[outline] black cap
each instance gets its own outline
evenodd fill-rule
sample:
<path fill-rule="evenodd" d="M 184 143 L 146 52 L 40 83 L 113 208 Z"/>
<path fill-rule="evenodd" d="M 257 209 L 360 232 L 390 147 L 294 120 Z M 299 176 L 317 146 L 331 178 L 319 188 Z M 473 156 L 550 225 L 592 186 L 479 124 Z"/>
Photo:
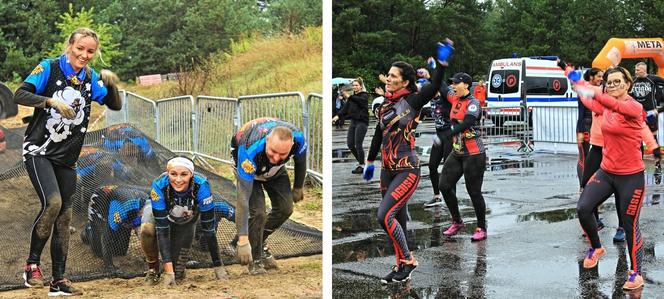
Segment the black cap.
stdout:
<path fill-rule="evenodd" d="M 472 86 L 472 78 L 467 73 L 459 72 L 461 73 L 456 73 L 450 80 L 455 84 L 462 82 L 466 83 L 468 86 Z"/>

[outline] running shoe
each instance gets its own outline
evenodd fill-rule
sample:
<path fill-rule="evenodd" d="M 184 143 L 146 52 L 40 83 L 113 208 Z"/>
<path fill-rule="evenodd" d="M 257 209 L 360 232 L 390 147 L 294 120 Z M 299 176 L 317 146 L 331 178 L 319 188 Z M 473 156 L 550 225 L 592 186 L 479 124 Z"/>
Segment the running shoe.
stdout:
<path fill-rule="evenodd" d="M 403 282 L 411 279 L 411 275 L 412 273 L 416 268 L 419 264 L 418 263 L 415 259 L 412 255 L 410 261 L 402 261 L 401 268 L 398 272 L 396 272 L 393 278 L 393 281 L 399 282 Z"/>
<path fill-rule="evenodd" d="M 158 284 L 160 279 L 160 276 L 156 269 L 149 269 L 145 277 L 144 284 L 149 286 L 153 286 Z"/>
<path fill-rule="evenodd" d="M 597 264 L 599 260 L 605 253 L 605 249 L 602 247 L 598 248 L 590 248 L 588 251 L 587 255 L 584 259 L 583 263 L 583 267 L 587 269 L 594 268 Z"/>
<path fill-rule="evenodd" d="M 262 275 L 267 273 L 267 272 L 261 259 L 258 260 L 254 261 L 248 265 L 248 269 L 250 274 L 253 275 Z"/>
<path fill-rule="evenodd" d="M 625 232 L 623 228 L 619 227 L 618 227 L 614 236 L 613 239 L 614 242 L 624 242 L 625 240 Z"/>
<path fill-rule="evenodd" d="M 400 267 L 396 265 L 391 266 L 391 270 L 386 276 L 381 279 L 381 283 L 385 284 L 389 284 L 390 283 L 395 282 L 394 279 L 395 275 L 400 271 Z"/>
<path fill-rule="evenodd" d="M 479 241 L 484 240 L 487 238 L 487 234 L 486 230 L 483 229 L 478 227 L 475 231 L 471 237 L 471 241 Z"/>
<path fill-rule="evenodd" d="M 353 174 L 363 174 L 364 170 L 363 166 L 362 165 L 358 165 L 355 169 L 350 172 Z"/>
<path fill-rule="evenodd" d="M 24 270 L 23 277 L 25 282 L 24 285 L 28 287 L 40 288 L 44 286 L 45 281 L 44 281 L 41 269 L 38 264 L 26 264 Z"/>
<path fill-rule="evenodd" d="M 624 283 L 623 288 L 625 290 L 635 290 L 640 288 L 643 287 L 644 283 L 643 277 L 639 274 L 631 270 L 630 270 L 627 281 Z"/>
<path fill-rule="evenodd" d="M 434 195 L 432 199 L 424 204 L 424 207 L 432 207 L 440 205 L 442 205 L 443 201 L 442 200 L 442 196 L 440 195 Z"/>
<path fill-rule="evenodd" d="M 265 246 L 264 248 L 263 246 L 263 260 L 264 268 L 265 270 L 278 269 L 278 266 L 276 260 L 272 254 L 269 250 L 269 247 Z"/>
<path fill-rule="evenodd" d="M 601 218 L 599 219 L 597 219 L 597 230 L 598 232 L 602 230 L 605 226 L 604 223 L 603 223 Z"/>
<path fill-rule="evenodd" d="M 48 296 L 51 297 L 60 296 L 83 295 L 83 292 L 80 290 L 75 288 L 69 280 L 65 279 L 61 279 L 57 281 L 51 281 Z"/>
<path fill-rule="evenodd" d="M 462 229 L 465 225 L 464 225 L 463 221 L 459 221 L 461 222 L 453 222 L 451 226 L 445 231 L 442 234 L 448 237 L 452 236 L 458 233 L 458 231 Z"/>

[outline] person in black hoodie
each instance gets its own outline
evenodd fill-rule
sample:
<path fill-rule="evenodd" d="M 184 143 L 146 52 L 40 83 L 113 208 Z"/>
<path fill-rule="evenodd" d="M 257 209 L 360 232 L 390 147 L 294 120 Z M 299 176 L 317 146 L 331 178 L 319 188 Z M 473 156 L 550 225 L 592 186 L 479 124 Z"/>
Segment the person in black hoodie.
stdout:
<path fill-rule="evenodd" d="M 635 72 L 634 83 L 630 93 L 633 98 L 643 105 L 644 110 L 647 114 L 646 123 L 657 140 L 658 122 L 658 114 L 657 107 L 659 103 L 656 96 L 657 84 L 664 84 L 664 79 L 654 75 L 647 74 L 647 66 L 645 62 L 640 62 L 635 65 Z"/>
<path fill-rule="evenodd" d="M 348 130 L 347 139 L 347 145 L 349 149 L 358 162 L 358 166 L 351 172 L 354 174 L 363 174 L 365 158 L 364 155 L 363 142 L 366 135 L 369 122 L 368 103 L 369 95 L 365 90 L 362 78 L 358 78 L 352 81 L 353 95 L 346 91 L 342 92 L 343 97 L 347 100 L 341 111 L 333 118 L 333 123 L 336 123 L 340 117 L 343 118 L 351 119 L 351 123 Z"/>

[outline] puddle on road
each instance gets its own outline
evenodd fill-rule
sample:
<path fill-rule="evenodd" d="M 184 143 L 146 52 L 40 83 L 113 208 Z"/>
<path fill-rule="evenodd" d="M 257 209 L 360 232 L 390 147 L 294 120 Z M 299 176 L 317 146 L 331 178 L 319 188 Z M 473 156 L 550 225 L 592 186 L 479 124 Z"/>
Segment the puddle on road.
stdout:
<path fill-rule="evenodd" d="M 375 210 L 367 210 L 362 213 L 355 213 L 350 217 L 344 217 L 339 221 L 333 223 L 333 247 L 333 264 L 347 262 L 362 261 L 368 258 L 394 255 L 394 250 L 391 243 L 375 218 Z M 429 209 L 424 209 L 422 204 L 409 205 L 409 212 L 413 221 L 409 221 L 407 225 L 407 237 L 409 249 L 420 250 L 426 248 L 441 246 L 444 238 L 441 233 L 452 222 L 448 211 L 440 207 Z M 476 228 L 476 224 L 472 207 L 461 207 L 462 217 L 469 220 L 459 234 L 463 238 L 469 237 Z M 360 236 L 366 232 L 368 237 L 358 239 L 353 236 Z M 457 236 L 446 240 L 449 241 L 456 241 Z M 353 219 L 362 219 L 354 223 Z M 423 222 L 427 227 L 421 228 Z M 487 217 L 491 211 L 487 210 Z M 344 238 L 350 240 L 345 243 Z"/>
<path fill-rule="evenodd" d="M 577 218 L 576 208 L 567 208 L 563 209 L 559 209 L 546 211 L 534 212 L 526 214 L 518 215 L 516 219 L 517 223 L 532 221 L 544 221 L 548 223 L 551 223 L 564 221 Z"/>

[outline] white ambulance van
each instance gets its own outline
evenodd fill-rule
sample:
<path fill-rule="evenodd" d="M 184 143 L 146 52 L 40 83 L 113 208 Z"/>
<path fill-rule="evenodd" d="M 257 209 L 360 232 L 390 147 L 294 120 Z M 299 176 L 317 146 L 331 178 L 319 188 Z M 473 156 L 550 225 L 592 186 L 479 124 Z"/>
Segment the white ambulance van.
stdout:
<path fill-rule="evenodd" d="M 557 65 L 555 56 L 532 57 L 501 59 L 492 61 L 489 76 L 487 96 L 487 115 L 497 127 L 501 127 L 509 120 L 522 121 L 520 110 L 523 103 L 531 112 L 533 107 L 540 106 L 577 107 L 577 97 L 568 79 Z M 528 122 L 532 123 L 532 117 Z"/>

